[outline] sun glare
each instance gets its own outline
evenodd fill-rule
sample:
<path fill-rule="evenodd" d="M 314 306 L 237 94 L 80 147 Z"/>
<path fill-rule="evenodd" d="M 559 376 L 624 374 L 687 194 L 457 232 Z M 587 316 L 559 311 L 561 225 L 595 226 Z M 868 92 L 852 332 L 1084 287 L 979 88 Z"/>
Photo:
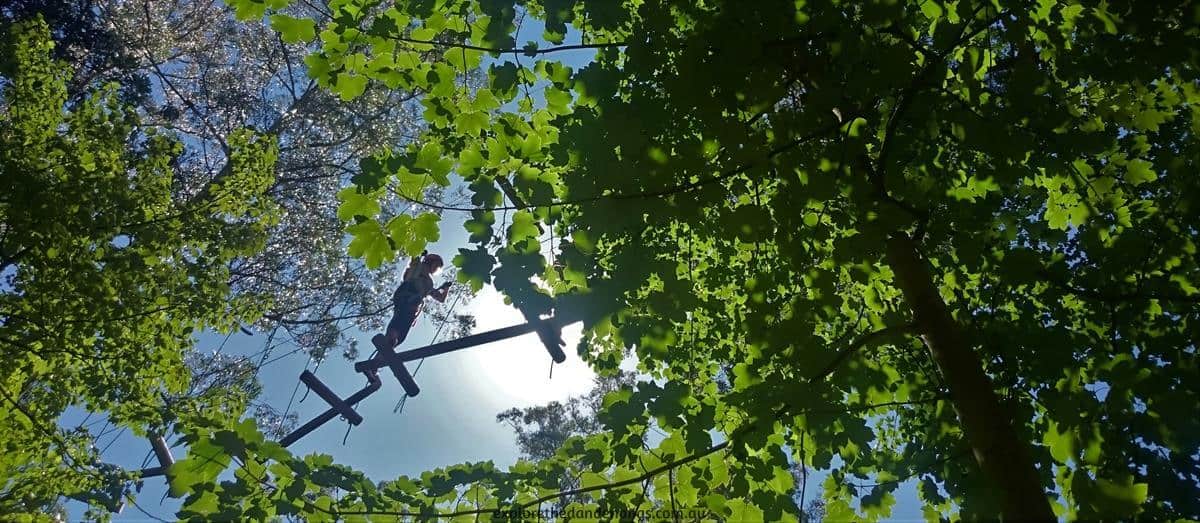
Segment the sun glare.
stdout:
<path fill-rule="evenodd" d="M 489 344 L 476 350 L 464 369 L 468 376 L 477 377 L 483 381 L 478 388 L 496 395 L 491 400 L 511 406 L 522 406 L 550 402 L 585 393 L 592 388 L 594 373 L 575 353 L 574 348 L 579 342 L 582 330 L 581 324 L 572 324 L 563 329 L 563 338 L 566 342 L 567 362 L 554 365 L 551 377 L 551 359 L 534 333 Z M 472 304 L 471 313 L 476 316 L 477 326 L 474 332 L 478 333 L 522 323 L 524 319 L 517 309 L 504 303 L 503 298 L 497 291 L 489 287 L 481 291 Z"/>

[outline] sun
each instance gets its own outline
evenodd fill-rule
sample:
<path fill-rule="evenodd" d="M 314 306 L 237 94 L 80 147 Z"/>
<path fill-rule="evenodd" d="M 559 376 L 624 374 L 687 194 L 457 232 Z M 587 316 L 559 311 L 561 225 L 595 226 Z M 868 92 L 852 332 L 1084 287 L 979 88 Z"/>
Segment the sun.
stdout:
<path fill-rule="evenodd" d="M 510 406 L 523 406 L 564 400 L 570 396 L 584 394 L 592 388 L 595 375 L 585 362 L 580 360 L 574 350 L 581 338 L 582 326 L 577 323 L 564 327 L 562 334 L 566 344 L 567 362 L 555 364 L 551 373 L 551 360 L 536 334 L 532 333 L 489 344 L 472 349 L 471 357 L 466 359 L 461 370 L 467 380 L 479 380 L 472 387 L 481 393 L 490 395 L 489 400 Z M 522 323 L 525 319 L 515 307 L 505 304 L 502 296 L 493 288 L 487 287 L 476 296 L 469 309 L 478 322 L 474 334 Z"/>

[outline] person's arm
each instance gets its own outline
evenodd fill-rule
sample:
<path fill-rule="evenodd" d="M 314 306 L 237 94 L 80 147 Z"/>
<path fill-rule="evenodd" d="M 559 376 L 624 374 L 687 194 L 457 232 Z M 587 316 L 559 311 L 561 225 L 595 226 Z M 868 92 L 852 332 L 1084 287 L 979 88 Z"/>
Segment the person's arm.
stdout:
<path fill-rule="evenodd" d="M 446 282 L 440 287 L 430 292 L 431 297 L 439 302 L 445 302 L 452 282 Z"/>

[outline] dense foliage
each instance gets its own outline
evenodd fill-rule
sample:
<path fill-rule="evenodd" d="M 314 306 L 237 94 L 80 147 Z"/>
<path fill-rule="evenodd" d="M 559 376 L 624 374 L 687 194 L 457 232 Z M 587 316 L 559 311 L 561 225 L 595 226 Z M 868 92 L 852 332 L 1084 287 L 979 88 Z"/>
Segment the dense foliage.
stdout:
<path fill-rule="evenodd" d="M 115 82 L 122 101 L 133 103 L 147 103 L 150 93 L 150 83 L 146 75 L 137 66 L 132 51 L 122 45 L 120 32 L 100 16 L 96 3 L 91 0 L 9 0 L 0 7 L 0 24 L 8 25 L 17 22 L 41 18 L 47 25 L 55 44 L 51 52 L 52 57 L 69 65 L 73 73 L 67 81 L 68 105 L 82 101 L 94 88 Z"/>
<path fill-rule="evenodd" d="M 349 228 L 356 255 L 385 260 L 419 228 L 376 221 L 370 200 L 393 192 L 418 201 L 422 187 L 459 175 L 475 192 L 468 228 L 478 246 L 463 249 L 454 262 L 474 286 L 492 282 L 530 315 L 577 310 L 587 316 L 587 338 L 579 352 L 600 369 L 611 369 L 632 347 L 646 373 L 666 380 L 607 398 L 608 433 L 564 445 L 561 457 L 535 466 L 585 470 L 585 486 L 626 479 L 686 455 L 697 459 L 661 475 L 680 476 L 669 489 L 612 488 L 593 498 L 600 506 L 631 508 L 667 503 L 765 514 L 769 520 L 791 512 L 789 460 L 832 470 L 824 489 L 830 517 L 886 515 L 899 481 L 916 478 L 929 515 L 1048 517 L 1050 491 L 1060 516 L 1196 517 L 1197 442 L 1188 407 L 1195 404 L 1196 222 L 1197 36 L 1195 7 L 1187 2 L 808 2 L 706 3 L 434 1 L 399 2 L 377 15 L 374 1 L 332 1 L 332 21 L 321 25 L 271 12 L 288 1 L 238 2 L 244 17 L 269 16 L 284 38 L 319 38 L 323 45 L 307 62 L 320 83 L 350 99 L 374 83 L 422 91 L 428 130 L 415 144 L 367 159 L 354 191 L 342 191 L 343 210 L 362 217 Z M 539 494 L 530 469 L 520 466 L 505 474 L 470 466 L 448 477 L 474 491 L 458 502 L 481 508 L 523 506 Z M 334 512 L 421 509 L 458 496 L 435 475 L 340 500 Z M 505 182 L 523 196 L 501 249 L 487 249 Z M 547 46 L 519 43 L 522 20 L 543 21 Z M 477 90 L 452 82 L 458 71 L 487 66 L 488 84 Z M 539 223 L 564 239 L 548 264 L 538 244 Z M 643 448 L 648 417 L 671 435 L 655 453 Z M 581 48 L 595 50 L 588 66 L 572 70 L 555 57 Z M 730 375 L 733 391 L 722 395 L 710 379 Z"/>
<path fill-rule="evenodd" d="M 228 392 L 187 396 L 189 375 L 183 361 L 200 329 L 230 330 L 261 315 L 262 296 L 230 296 L 228 261 L 261 249 L 265 231 L 275 220 L 275 206 L 262 196 L 273 173 L 275 141 L 243 131 L 231 137 L 233 163 L 230 174 L 203 197 L 183 206 L 172 200 L 173 164 L 181 145 L 159 133 L 140 134 L 136 112 L 118 99 L 115 85 L 93 93 L 65 111 L 70 74 L 64 64 L 50 59 L 52 45 L 46 24 L 34 20 L 6 28 L 0 64 L 3 83 L 0 119 L 0 179 L 5 189 L 0 200 L 0 414 L 0 514 L 41 513 L 63 494 L 111 506 L 114 487 L 126 473 L 100 462 L 87 429 L 61 431 L 56 420 L 70 406 L 108 413 L 111 422 L 143 435 L 175 424 L 236 419 L 248 399 Z"/>
<path fill-rule="evenodd" d="M 658 2 L 593 0 L 333 0 L 309 17 L 285 0 L 229 0 L 240 18 L 272 25 L 282 41 L 310 45 L 306 73 L 321 87 L 350 102 L 380 88 L 419 94 L 424 128 L 417 139 L 367 156 L 337 198 L 350 253 L 370 267 L 420 251 L 440 234 L 441 212 L 466 212 L 470 243 L 454 258 L 460 280 L 475 288 L 493 284 L 530 318 L 552 313 L 583 317 L 586 331 L 577 352 L 602 374 L 613 375 L 632 350 L 649 381 L 605 395 L 598 417 L 604 430 L 566 437 L 558 448 L 501 471 L 491 463 L 469 463 L 378 483 L 321 455 L 298 458 L 262 436 L 253 424 L 181 423 L 190 453 L 170 471 L 173 493 L 186 497 L 180 517 L 261 518 L 284 514 L 323 519 L 379 516 L 528 518 L 526 512 L 569 499 L 566 510 L 682 510 L 684 518 L 800 519 L 810 468 L 829 471 L 821 493 L 828 519 L 877 519 L 889 515 L 900 483 L 915 482 L 927 518 L 1200 518 L 1200 422 L 1191 413 L 1200 398 L 1196 348 L 1200 276 L 1196 258 L 1200 113 L 1200 7 L 1196 3 L 1069 0 Z M 430 186 L 451 187 L 459 180 L 471 191 L 470 205 L 425 200 Z M 399 197 L 423 212 L 395 214 L 387 207 Z M 479 67 L 487 71 L 482 83 L 462 81 Z M 562 491 L 565 476 L 579 486 Z"/>

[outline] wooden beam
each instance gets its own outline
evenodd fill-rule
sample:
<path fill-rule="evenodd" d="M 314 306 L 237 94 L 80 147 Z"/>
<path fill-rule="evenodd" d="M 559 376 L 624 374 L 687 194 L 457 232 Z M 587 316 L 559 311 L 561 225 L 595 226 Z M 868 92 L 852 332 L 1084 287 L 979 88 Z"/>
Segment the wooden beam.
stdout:
<path fill-rule="evenodd" d="M 451 352 L 522 335 L 552 326 L 558 328 L 554 318 L 536 320 L 521 324 L 476 334 L 455 340 L 448 341 L 389 355 L 381 354 L 373 359 L 355 363 L 355 370 L 364 373 L 374 369 Z M 557 355 L 551 352 L 555 360 L 560 362 L 565 359 L 565 355 Z"/>
<path fill-rule="evenodd" d="M 565 342 L 562 338 L 561 327 L 553 322 L 547 321 L 543 321 L 537 327 L 536 331 L 539 338 L 555 363 L 562 363 L 567 359 L 563 349 Z"/>
<path fill-rule="evenodd" d="M 412 397 L 419 394 L 420 389 L 413 376 L 407 370 L 403 363 L 390 365 L 390 369 L 401 385 L 407 396 Z"/>
<path fill-rule="evenodd" d="M 140 477 L 143 478 L 159 476 L 162 476 L 166 474 L 166 468 L 161 466 L 154 467 L 146 468 L 140 471 Z"/>
<path fill-rule="evenodd" d="M 335 394 L 313 374 L 309 371 L 305 369 L 300 376 L 300 380 L 323 399 L 336 411 L 344 417 L 352 425 L 359 425 L 363 420 L 362 416 L 353 410 L 354 409 Z"/>
<path fill-rule="evenodd" d="M 165 469 L 171 466 L 175 461 L 169 448 L 163 436 L 158 434 L 151 434 L 150 441 L 152 448 L 160 466 Z"/>
<path fill-rule="evenodd" d="M 336 409 L 330 408 L 283 438 L 278 442 L 282 446 L 287 447 L 294 443 L 320 426 L 336 417 L 339 413 Z M 368 385 L 344 400 L 344 403 L 349 406 L 353 406 L 375 392 L 381 387 L 381 383 L 377 376 L 371 374 L 367 374 L 369 380 Z"/>
<path fill-rule="evenodd" d="M 395 378 L 399 381 L 407 396 L 413 397 L 419 394 L 420 389 L 415 380 L 413 375 L 409 373 L 403 362 L 398 362 L 388 365 Z M 380 356 L 395 356 L 394 349 L 387 346 L 381 347 L 377 346 L 380 352 Z"/>

